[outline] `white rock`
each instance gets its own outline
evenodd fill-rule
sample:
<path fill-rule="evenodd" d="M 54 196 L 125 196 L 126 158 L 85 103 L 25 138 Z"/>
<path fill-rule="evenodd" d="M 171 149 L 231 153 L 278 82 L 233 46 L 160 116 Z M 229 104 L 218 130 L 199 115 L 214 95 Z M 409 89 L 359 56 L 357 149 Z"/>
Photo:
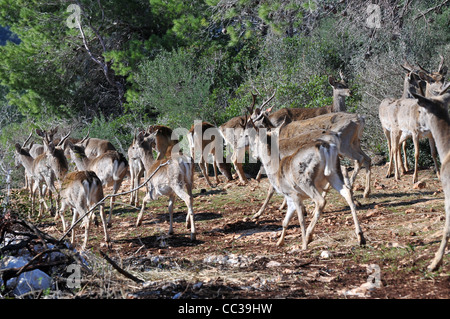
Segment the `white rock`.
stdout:
<path fill-rule="evenodd" d="M 16 287 L 13 289 L 13 293 L 18 296 L 29 292 L 35 290 L 41 290 L 46 289 L 51 287 L 51 277 L 39 269 L 34 270 L 22 273 L 20 276 L 12 278 L 6 282 L 6 286 L 10 288 Z M 20 257 L 6 256 L 0 263 L 0 269 L 17 268 L 22 267 L 28 263 L 30 260 L 21 256 Z M 3 285 L 3 281 L 2 283 L 0 279 L 0 285 Z"/>
<path fill-rule="evenodd" d="M 320 257 L 326 259 L 331 258 L 332 256 L 331 252 L 326 250 L 324 250 L 323 252 L 322 250 Z"/>

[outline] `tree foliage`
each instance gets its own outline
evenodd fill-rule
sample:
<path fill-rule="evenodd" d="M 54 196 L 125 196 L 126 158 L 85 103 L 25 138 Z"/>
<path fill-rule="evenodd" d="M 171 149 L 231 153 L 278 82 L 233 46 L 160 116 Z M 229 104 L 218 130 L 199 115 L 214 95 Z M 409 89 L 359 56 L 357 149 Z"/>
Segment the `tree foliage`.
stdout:
<path fill-rule="evenodd" d="M 208 120 L 218 125 L 237 115 L 242 115 L 251 100 L 250 91 L 259 92 L 258 100 L 265 99 L 277 90 L 273 107 L 315 107 L 331 103 L 331 89 L 327 82 L 328 75 L 338 76 L 340 70 L 346 76 L 354 94 L 348 101 L 348 110 L 366 115 L 366 130 L 371 138 L 365 145 L 374 150 L 382 150 L 384 141 L 377 117 L 378 101 L 388 96 L 401 97 L 403 72 L 400 67 L 405 58 L 412 63 L 419 63 L 426 68 L 434 69 L 439 62 L 439 53 L 450 61 L 450 5 L 448 1 L 434 0 L 377 1 L 380 25 L 373 25 L 372 1 L 300 0 L 202 0 L 180 1 L 144 0 L 53 0 L 0 0 L 0 25 L 5 27 L 0 34 L 0 107 L 3 112 L 2 125 L 21 125 L 28 122 L 37 124 L 60 120 L 92 123 L 101 131 L 101 126 L 111 126 L 103 131 L 122 136 L 135 127 L 157 122 L 188 128 L 194 119 Z M 81 9 L 79 19 L 74 18 L 74 5 Z"/>

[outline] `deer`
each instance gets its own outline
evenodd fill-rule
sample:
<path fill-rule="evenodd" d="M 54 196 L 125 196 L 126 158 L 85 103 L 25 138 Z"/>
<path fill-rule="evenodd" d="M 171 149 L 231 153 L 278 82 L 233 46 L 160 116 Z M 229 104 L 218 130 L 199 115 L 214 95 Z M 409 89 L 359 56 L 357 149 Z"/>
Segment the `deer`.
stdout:
<path fill-rule="evenodd" d="M 365 245 L 365 239 L 357 217 L 356 208 L 350 188 L 345 184 L 340 167 L 339 152 L 341 141 L 337 133 L 319 131 L 313 140 L 306 140 L 300 137 L 286 142 L 291 148 L 299 147 L 290 155 L 281 158 L 279 151 L 279 142 L 280 132 L 285 124 L 275 127 L 269 123 L 267 129 L 256 126 L 250 116 L 249 122 L 256 132 L 255 136 L 252 141 L 254 151 L 253 155 L 259 158 L 264 167 L 270 183 L 276 191 L 285 197 L 287 204 L 287 212 L 282 224 L 282 233 L 277 243 L 278 247 L 284 244 L 284 239 L 288 225 L 295 211 L 297 211 L 302 234 L 302 248 L 306 250 L 311 241 L 314 228 L 326 204 L 326 200 L 321 194 L 329 184 L 339 192 L 349 205 L 354 221 L 356 234 L 360 245 Z M 303 199 L 310 198 L 315 202 L 315 208 L 312 219 L 307 229 L 305 229 Z M 251 136 L 246 129 L 247 134 L 251 140 Z"/>
<path fill-rule="evenodd" d="M 169 203 L 168 207 L 170 224 L 168 234 L 173 235 L 173 207 L 176 196 L 180 197 L 186 204 L 188 210 L 186 218 L 186 227 L 191 229 L 190 237 L 191 241 L 196 240 L 196 231 L 194 222 L 193 199 L 192 191 L 193 185 L 193 172 L 194 164 L 192 158 L 187 156 L 174 153 L 169 157 L 154 160 L 153 156 L 152 149 L 141 131 L 137 136 L 137 143 L 141 152 L 141 158 L 145 168 L 145 180 L 152 176 L 147 185 L 147 190 L 142 202 L 142 206 L 136 222 L 136 227 L 141 225 L 146 203 L 160 196 L 165 196 L 169 197 Z"/>
<path fill-rule="evenodd" d="M 450 104 L 450 91 L 449 93 L 450 83 L 447 83 L 441 86 L 440 94 L 438 96 L 426 97 L 421 94 L 411 92 L 416 99 L 419 106 L 419 110 L 427 126 L 431 131 L 436 142 L 437 150 L 441 159 L 440 177 L 443 189 L 445 200 L 445 220 L 441 242 L 434 258 L 428 268 L 431 272 L 439 269 L 442 264 L 446 246 L 450 237 L 450 118 L 448 112 L 448 108 Z"/>
<path fill-rule="evenodd" d="M 145 169 L 141 159 L 140 154 L 139 147 L 137 143 L 137 134 L 135 133 L 131 144 L 127 151 L 129 163 L 130 175 L 130 191 L 138 187 L 140 180 L 144 175 Z M 130 204 L 137 206 L 139 202 L 139 190 L 131 191 L 130 200 Z"/>
<path fill-rule="evenodd" d="M 243 165 L 244 160 L 245 152 L 248 148 L 241 148 L 237 146 L 241 144 L 244 137 L 244 129 L 247 122 L 247 115 L 234 117 L 225 123 L 219 126 L 219 132 L 224 140 L 226 145 L 232 148 L 231 162 L 232 162 L 234 166 L 238 176 L 240 185 L 245 185 L 248 181 L 243 169 Z M 266 101 L 262 103 L 261 109 L 275 97 L 276 90 L 271 97 Z M 253 106 L 255 102 L 255 98 L 253 104 Z"/>
<path fill-rule="evenodd" d="M 55 146 L 51 138 L 56 131 L 53 129 L 48 132 L 37 129 L 36 133 L 43 138 L 45 151 L 34 159 L 31 155 L 25 148 L 18 143 L 15 144 L 16 157 L 20 159 L 20 161 L 25 168 L 26 174 L 31 176 L 31 209 L 29 213 L 29 219 L 35 210 L 35 202 L 36 192 L 39 191 L 39 207 L 38 218 L 42 217 L 43 209 L 48 210 L 48 207 L 44 199 L 45 190 L 48 189 L 49 191 L 51 206 L 51 211 L 54 211 L 52 193 L 57 193 L 57 208 L 59 204 L 59 193 L 55 187 L 55 182 L 58 178 L 60 182 L 68 172 L 68 164 L 63 151 L 61 145 L 71 132 L 65 136 L 59 144 Z"/>
<path fill-rule="evenodd" d="M 416 92 L 418 88 L 418 82 L 425 79 L 427 84 L 426 91 L 426 96 L 429 97 L 436 94 L 434 88 L 442 86 L 447 68 L 443 66 L 444 61 L 441 55 L 441 62 L 437 72 L 432 73 L 425 70 L 419 66 L 419 70 L 406 63 L 402 67 L 408 71 L 405 77 L 403 95 L 400 99 L 387 98 L 382 101 L 379 106 L 379 118 L 388 143 L 388 148 L 390 156 L 389 164 L 386 177 L 390 177 L 392 170 L 392 166 L 394 163 L 394 177 L 396 181 L 400 179 L 399 165 L 403 172 L 408 169 L 406 155 L 405 156 L 404 166 L 401 165 L 400 145 L 403 145 L 403 152 L 405 153 L 404 143 L 409 137 L 413 138 L 415 163 L 414 162 L 413 184 L 418 181 L 419 138 L 429 138 L 431 153 L 435 166 L 436 173 L 439 178 L 439 168 L 437 160 L 437 154 L 434 139 L 430 130 L 423 125 L 423 121 L 419 115 L 419 107 L 416 102 L 408 92 L 411 90 Z"/>
<path fill-rule="evenodd" d="M 166 126 L 162 125 L 153 125 L 148 128 L 146 132 L 148 140 L 157 153 L 157 160 L 160 160 L 166 157 L 170 157 L 170 152 L 173 148 L 179 142 L 178 139 L 172 139 L 172 135 L 173 131 L 172 129 Z"/>
<path fill-rule="evenodd" d="M 254 122 L 258 116 L 260 116 L 263 111 L 269 114 L 269 119 L 275 127 L 279 126 L 282 122 L 289 123 L 293 121 L 299 121 L 308 119 L 325 114 L 339 112 L 346 112 L 347 109 L 345 101 L 347 97 L 351 96 L 351 91 L 343 75 L 341 70 L 339 70 L 340 80 L 336 80 L 332 74 L 328 78 L 328 82 L 332 88 L 333 92 L 333 103 L 327 106 L 311 108 L 283 108 L 271 113 L 271 108 L 264 111 L 263 108 L 256 108 L 252 115 L 252 118 Z M 257 181 L 260 181 L 261 174 L 264 172 L 261 168 L 256 178 Z"/>
<path fill-rule="evenodd" d="M 336 113 L 329 113 L 301 121 L 294 121 L 284 125 L 279 132 L 279 137 L 281 141 L 292 139 L 298 136 L 307 134 L 312 131 L 317 130 L 336 132 L 339 136 L 340 141 L 338 150 L 340 156 L 347 157 L 355 161 L 355 167 L 352 175 L 346 183 L 349 188 L 353 185 L 357 175 L 362 167 L 366 170 L 365 187 L 363 197 L 367 198 L 370 193 L 371 163 L 371 158 L 362 150 L 360 142 L 363 132 L 365 121 L 363 117 L 357 114 L 338 112 Z M 258 127 L 269 128 L 275 127 L 267 116 L 267 114 L 262 113 L 260 119 L 258 118 L 252 123 Z M 265 201 L 259 211 L 253 215 L 253 219 L 258 217 L 262 214 L 274 192 L 274 188 L 270 187 Z M 280 142 L 280 156 L 290 155 L 293 149 L 285 148 L 283 143 Z"/>
<path fill-rule="evenodd" d="M 33 134 L 33 129 L 27 138 L 22 145 L 18 144 L 19 145 L 16 149 L 14 159 L 15 157 L 15 167 L 18 168 L 21 166 L 25 167 L 21 161 L 20 151 L 18 150 L 23 149 L 28 152 L 30 156 L 34 159 L 35 158 L 44 152 L 44 146 L 40 144 L 36 144 L 32 141 L 29 147 L 26 146 Z M 25 168 L 24 181 L 24 189 L 30 190 L 30 195 L 31 197 L 32 185 L 32 179 L 31 172 Z"/>
<path fill-rule="evenodd" d="M 84 147 L 86 156 L 90 159 L 93 159 L 109 151 L 116 151 L 116 149 L 112 143 L 105 139 L 93 138 L 89 137 L 90 132 L 89 130 L 85 137 L 80 140 L 76 139 L 69 140 L 73 144 L 77 144 Z"/>
<path fill-rule="evenodd" d="M 328 78 L 328 81 L 333 90 L 333 103 L 327 106 L 311 108 L 283 108 L 276 111 L 271 114 L 269 109 L 266 113 L 270 113 L 269 118 L 272 124 L 276 127 L 278 126 L 286 119 L 285 123 L 296 121 L 304 120 L 321 115 L 336 112 L 346 112 L 347 110 L 345 101 L 346 97 L 351 96 L 351 91 L 348 86 L 341 71 L 338 71 L 342 80 L 336 80 L 331 74 Z M 254 116 L 258 116 L 264 109 L 260 108 L 259 109 L 255 109 Z"/>
<path fill-rule="evenodd" d="M 62 146 L 69 136 L 71 132 L 64 136 L 56 145 L 52 138 L 58 129 L 57 127 L 48 131 L 36 129 L 36 134 L 43 139 L 44 152 L 36 158 L 34 172 L 35 176 L 37 174 L 43 177 L 48 190 L 51 204 L 51 212 L 54 211 L 52 194 L 57 193 L 56 208 L 57 212 L 60 199 L 60 193 L 56 189 L 54 183 L 58 180 L 60 188 L 61 183 L 68 171 L 68 163 L 63 150 Z"/>
<path fill-rule="evenodd" d="M 113 186 L 112 195 L 116 194 L 120 188 L 124 178 L 128 173 L 129 167 L 128 162 L 122 153 L 112 150 L 110 150 L 93 159 L 87 157 L 84 146 L 79 144 L 72 144 L 69 140 L 68 145 L 72 160 L 73 160 L 79 171 L 94 171 L 102 182 L 102 187 Z M 113 208 L 115 201 L 115 196 L 112 196 L 110 202 L 110 208 L 107 222 L 110 224 L 112 215 Z"/>
<path fill-rule="evenodd" d="M 72 220 L 72 226 L 75 224 L 78 217 L 84 215 L 94 206 L 104 198 L 102 182 L 96 174 L 92 171 L 75 171 L 67 174 L 62 182 L 61 193 L 61 206 L 59 211 L 59 215 L 61 218 L 64 233 L 66 230 L 66 225 L 64 217 L 64 212 L 67 208 L 71 208 L 73 213 Z M 107 224 L 104 209 L 104 205 L 102 202 L 99 206 L 99 212 L 103 227 L 105 244 L 110 248 L 110 240 L 107 229 Z M 91 212 L 89 215 L 85 217 L 85 229 L 84 240 L 82 246 L 83 251 L 87 244 L 90 225 L 91 216 L 95 212 Z M 75 238 L 73 226 L 72 228 L 71 243 L 74 244 Z"/>
<path fill-rule="evenodd" d="M 202 173 L 207 183 L 211 187 L 213 187 L 208 175 L 207 164 L 206 160 L 210 153 L 213 157 L 213 166 L 216 183 L 217 184 L 221 183 L 218 177 L 217 168 L 225 176 L 228 181 L 234 180 L 231 173 L 231 166 L 226 161 L 222 154 L 217 152 L 222 152 L 222 143 L 217 142 L 221 136 L 216 127 L 210 123 L 206 122 L 200 122 L 192 125 L 187 135 L 191 156 L 195 161 L 196 157 L 195 154 L 197 149 L 201 152 L 199 165 Z"/>

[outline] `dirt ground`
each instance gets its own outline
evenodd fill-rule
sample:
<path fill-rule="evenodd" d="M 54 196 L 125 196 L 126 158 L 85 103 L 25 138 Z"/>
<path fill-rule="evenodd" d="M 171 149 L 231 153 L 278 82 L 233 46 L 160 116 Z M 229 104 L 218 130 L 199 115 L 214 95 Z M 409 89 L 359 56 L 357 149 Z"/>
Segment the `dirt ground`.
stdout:
<path fill-rule="evenodd" d="M 168 237 L 169 217 L 167 211 L 168 198 L 160 198 L 148 205 L 141 226 L 135 226 L 139 208 L 128 204 L 128 195 L 118 198 L 109 230 L 112 241 L 112 249 L 108 251 L 103 242 L 102 226 L 93 227 L 88 245 L 88 252 L 97 256 L 99 249 L 105 252 L 125 270 L 144 281 L 143 285 L 117 275 L 120 279 L 120 292 L 115 290 L 114 285 L 100 287 L 92 281 L 74 293 L 77 298 L 192 299 L 255 298 L 273 299 L 284 298 L 321 299 L 373 298 L 388 299 L 450 298 L 450 260 L 447 252 L 441 271 L 430 273 L 426 269 L 438 247 L 444 222 L 444 197 L 440 183 L 432 169 L 424 169 L 419 172 L 420 184 L 412 185 L 412 174 L 403 176 L 400 182 L 385 178 L 386 166 L 373 166 L 371 183 L 372 187 L 370 198 L 362 198 L 363 171 L 359 174 L 354 190 L 354 197 L 359 202 L 358 215 L 367 243 L 365 247 L 358 246 L 350 211 L 345 201 L 334 189 L 329 192 L 325 210 L 316 226 L 313 239 L 307 250 L 302 250 L 300 230 L 297 216 L 291 221 L 283 247 L 276 247 L 285 211 L 279 209 L 282 199 L 281 195 L 274 195 L 267 209 L 260 218 L 253 220 L 252 216 L 260 207 L 266 196 L 269 181 L 264 177 L 259 184 L 252 178 L 246 186 L 239 186 L 237 182 L 219 184 L 216 188 L 209 188 L 202 177 L 196 176 L 194 196 L 194 205 L 197 240 L 190 242 L 189 230 L 185 228 L 186 207 L 180 199 L 175 202 L 174 235 Z M 48 218 L 38 224 L 40 229 L 58 238 L 62 233 L 61 221 Z M 307 224 L 313 209 L 312 201 L 307 200 L 306 206 L 308 213 Z M 78 227 L 76 241 L 81 244 L 84 230 Z M 129 189 L 126 181 L 121 190 Z M 68 211 L 65 219 L 71 220 Z"/>

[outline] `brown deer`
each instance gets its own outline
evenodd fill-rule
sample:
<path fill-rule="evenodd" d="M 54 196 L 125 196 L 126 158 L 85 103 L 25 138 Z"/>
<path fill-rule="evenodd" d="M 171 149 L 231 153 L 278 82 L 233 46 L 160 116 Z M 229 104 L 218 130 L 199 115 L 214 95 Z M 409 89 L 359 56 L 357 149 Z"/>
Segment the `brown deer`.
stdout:
<path fill-rule="evenodd" d="M 86 155 L 89 159 L 93 159 L 109 151 L 116 151 L 116 149 L 112 143 L 107 140 L 103 139 L 95 138 L 89 138 L 90 131 L 88 129 L 88 132 L 84 138 L 80 140 L 76 139 L 72 139 L 69 141 L 73 144 L 77 144 L 83 147 Z M 67 147 L 64 148 L 67 149 Z"/>
<path fill-rule="evenodd" d="M 104 198 L 102 185 L 101 181 L 95 173 L 91 171 L 75 171 L 67 174 L 62 182 L 61 193 L 61 207 L 59 211 L 64 231 L 66 230 L 66 225 L 64 217 L 64 212 L 67 208 L 71 208 L 73 212 L 72 221 L 73 226 L 79 216 L 83 216 L 90 209 Z M 99 210 L 104 232 L 105 243 L 110 247 L 110 241 L 107 229 L 107 224 L 104 211 L 104 205 L 103 203 L 99 205 Z M 87 244 L 92 212 L 87 216 L 85 218 L 85 234 L 82 249 L 84 250 Z M 72 228 L 71 242 L 74 243 L 74 229 Z"/>
<path fill-rule="evenodd" d="M 152 125 L 146 130 L 148 140 L 157 153 L 157 160 L 159 160 L 170 156 L 170 152 L 175 145 L 179 142 L 176 138 L 172 139 L 172 135 L 173 131 L 172 129 L 166 126 L 160 125 Z"/>
<path fill-rule="evenodd" d="M 142 160 L 140 156 L 140 152 L 139 147 L 137 141 L 137 134 L 135 133 L 131 144 L 127 151 L 129 163 L 130 175 L 130 191 L 138 187 L 141 178 L 143 177 L 145 170 Z M 130 204 L 137 206 L 139 202 L 139 190 L 131 191 L 130 200 Z"/>
<path fill-rule="evenodd" d="M 319 131 L 313 140 L 306 140 L 301 137 L 297 139 L 291 139 L 293 148 L 298 147 L 291 155 L 281 158 L 279 151 L 279 138 L 283 125 L 276 128 L 269 123 L 268 129 L 255 126 L 251 118 L 249 122 L 256 131 L 256 136 L 252 141 L 254 153 L 261 161 L 271 184 L 277 192 L 284 196 L 288 206 L 286 215 L 282 224 L 283 228 L 282 233 L 277 245 L 282 245 L 289 222 L 295 211 L 297 211 L 302 233 L 302 248 L 306 249 L 311 240 L 314 228 L 326 203 L 325 199 L 321 194 L 329 183 L 343 196 L 349 205 L 355 225 L 355 230 L 360 245 L 365 245 L 365 240 L 357 217 L 355 204 L 349 187 L 344 182 L 338 157 L 341 141 L 337 133 Z M 305 229 L 303 200 L 310 197 L 315 203 L 314 214 L 309 226 Z"/>
<path fill-rule="evenodd" d="M 244 172 L 243 168 L 243 164 L 245 156 L 245 151 L 249 148 L 242 148 L 237 146 L 244 143 L 243 142 L 245 138 L 244 133 L 245 126 L 247 122 L 247 116 L 238 116 L 231 119 L 225 123 L 219 126 L 219 131 L 224 140 L 226 145 L 232 149 L 231 161 L 233 164 L 238 175 L 240 185 L 243 185 L 247 183 L 247 179 Z M 261 109 L 268 103 L 272 100 L 275 95 L 276 90 L 271 97 L 266 101 L 262 103 Z M 256 101 L 256 96 L 252 94 L 253 98 L 252 107 Z"/>
<path fill-rule="evenodd" d="M 340 141 L 338 151 L 340 156 L 346 157 L 355 161 L 355 167 L 353 173 L 347 184 L 350 188 L 352 186 L 360 169 L 364 167 L 366 171 L 365 187 L 363 196 L 366 198 L 370 195 L 371 158 L 362 150 L 360 142 L 362 135 L 365 122 L 363 117 L 355 114 L 339 112 L 337 113 L 329 113 L 301 121 L 297 121 L 291 122 L 283 126 L 279 132 L 280 144 L 280 157 L 290 155 L 295 148 L 289 144 L 289 140 L 301 135 L 305 137 L 310 133 L 314 131 L 329 131 L 337 133 Z M 274 192 L 274 188 L 270 188 L 267 197 L 263 205 L 260 209 L 252 218 L 256 218 L 260 216 L 264 210 Z M 274 127 L 267 115 L 263 119 L 259 119 L 257 127 L 270 128 Z"/>
<path fill-rule="evenodd" d="M 219 138 L 222 139 L 221 135 L 216 127 L 210 123 L 206 122 L 201 122 L 193 124 L 187 135 L 191 156 L 195 162 L 196 158 L 195 153 L 199 151 L 201 152 L 199 165 L 203 175 L 210 187 L 213 187 L 208 175 L 207 162 L 207 158 L 210 153 L 213 157 L 213 166 L 216 183 L 217 184 L 221 183 L 218 177 L 217 167 L 223 175 L 230 181 L 233 179 L 231 172 L 231 167 L 220 152 L 222 151 L 222 143 L 219 142 Z M 216 156 L 220 156 L 217 160 Z"/>
<path fill-rule="evenodd" d="M 421 95 L 412 92 L 413 96 L 417 99 L 424 121 L 431 131 L 434 137 L 439 155 L 442 160 L 442 164 L 440 170 L 440 176 L 445 198 L 445 222 L 440 246 L 432 262 L 428 268 L 431 271 L 435 271 L 442 265 L 444 253 L 450 236 L 450 118 L 448 112 L 448 107 L 450 104 L 450 93 L 447 93 L 450 87 L 450 82 L 441 87 L 441 94 L 435 97 L 427 98 Z"/>
<path fill-rule="evenodd" d="M 264 111 L 263 107 L 255 109 L 253 113 L 251 113 L 253 122 L 257 123 L 262 117 L 264 112 L 268 115 L 270 121 L 275 127 L 279 126 L 282 122 L 287 123 L 294 121 L 306 120 L 320 115 L 337 112 L 345 112 L 347 109 L 345 101 L 346 97 L 351 96 L 351 91 L 348 86 L 341 71 L 339 71 L 341 80 L 336 80 L 333 76 L 329 76 L 328 81 L 333 90 L 333 103 L 327 106 L 312 108 L 283 108 L 271 113 L 270 112 L 271 108 Z M 261 168 L 256 178 L 259 182 L 262 172 L 263 174 L 263 168 Z"/>
<path fill-rule="evenodd" d="M 85 147 L 79 144 L 73 144 L 68 142 L 72 160 L 74 161 L 79 171 L 94 171 L 102 182 L 103 187 L 108 186 L 113 186 L 112 193 L 113 195 L 117 193 L 122 183 L 124 178 L 128 173 L 128 162 L 121 152 L 110 150 L 93 159 L 88 158 L 85 152 Z M 112 196 L 110 202 L 110 209 L 108 219 L 108 224 L 109 224 L 112 216 L 112 212 L 115 201 L 115 196 Z"/>
<path fill-rule="evenodd" d="M 37 156 L 33 162 L 33 189 L 32 193 L 35 193 L 37 189 L 39 189 L 40 195 L 40 201 L 39 218 L 42 214 L 42 203 L 47 210 L 48 208 L 42 196 L 44 195 L 43 190 L 41 194 L 41 188 L 44 182 L 49 193 L 51 208 L 50 207 L 51 212 L 55 211 L 53 204 L 53 193 L 57 193 L 56 207 L 56 211 L 58 210 L 60 199 L 60 194 L 55 187 L 55 181 L 58 181 L 60 186 L 65 176 L 68 172 L 68 163 L 63 150 L 62 145 L 66 139 L 67 139 L 71 132 L 64 136 L 56 146 L 54 145 L 53 137 L 57 130 L 57 127 L 48 131 L 44 131 L 36 128 L 36 134 L 43 138 L 44 151 L 41 155 Z M 33 201 L 32 202 L 32 212 L 34 208 Z"/>
<path fill-rule="evenodd" d="M 170 224 L 169 235 L 173 234 L 173 207 L 176 196 L 180 197 L 186 204 L 188 209 L 186 220 L 186 227 L 191 229 L 191 240 L 196 240 L 196 233 L 194 221 L 193 202 L 192 190 L 193 186 L 193 170 L 194 164 L 192 158 L 183 155 L 175 154 L 167 158 L 159 160 L 154 160 L 151 147 L 146 142 L 143 134 L 139 133 L 137 137 L 137 145 L 139 145 L 141 152 L 141 156 L 145 169 L 145 180 L 154 173 L 153 177 L 149 180 L 146 193 L 142 203 L 142 207 L 137 219 L 136 226 L 141 224 L 146 203 L 160 196 L 169 196 L 169 207 L 168 205 Z M 160 167 L 161 163 L 165 165 Z"/>
<path fill-rule="evenodd" d="M 341 80 L 336 80 L 333 76 L 329 76 L 329 83 L 333 89 L 333 104 L 321 107 L 309 108 L 282 108 L 272 113 L 268 112 L 271 123 L 277 128 L 284 120 L 286 124 L 295 121 L 304 120 L 321 115 L 334 112 L 346 112 L 347 108 L 346 109 L 345 97 L 351 96 L 351 92 L 341 72 L 340 73 Z M 255 109 L 253 120 L 255 122 L 255 118 L 264 110 L 261 108 L 259 109 Z"/>

